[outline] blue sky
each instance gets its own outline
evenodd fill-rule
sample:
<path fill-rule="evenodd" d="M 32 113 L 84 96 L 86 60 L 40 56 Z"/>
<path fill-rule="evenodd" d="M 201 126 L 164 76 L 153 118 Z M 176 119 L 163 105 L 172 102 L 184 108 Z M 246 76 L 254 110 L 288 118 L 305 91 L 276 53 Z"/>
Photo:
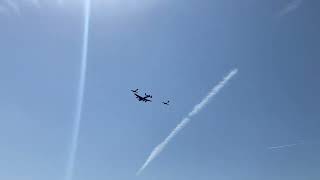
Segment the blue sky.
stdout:
<path fill-rule="evenodd" d="M 195 0 L 134 1 L 124 0 L 103 2 L 92 0 L 87 73 L 78 149 L 75 164 L 73 180 L 101 179 L 126 180 L 130 179 L 155 180 L 172 179 L 176 180 L 209 179 L 229 180 L 233 179 L 264 180 L 318 180 L 320 165 L 319 146 L 320 130 L 319 116 L 320 88 L 318 71 L 319 67 L 320 28 L 319 15 L 320 2 L 305 0 L 238 1 L 234 0 L 219 1 L 205 0 L 200 2 Z M 56 2 L 51 1 L 3 0 L 0 4 L 0 49 L 0 80 L 1 84 L 0 95 L 0 179 L 17 180 L 51 180 L 64 179 L 71 140 L 79 81 L 83 31 L 83 3 L 75 0 Z M 236 67 L 238 73 L 204 109 L 183 129 L 160 155 L 139 176 L 135 175 L 150 153 L 213 87 L 229 72 Z M 153 95 L 153 103 L 146 104 L 136 101 L 129 89 L 136 88 Z M 269 147 L 298 143 L 298 145 L 280 149 L 269 149 Z M 171 106 L 162 106 L 161 101 L 171 99 Z"/>

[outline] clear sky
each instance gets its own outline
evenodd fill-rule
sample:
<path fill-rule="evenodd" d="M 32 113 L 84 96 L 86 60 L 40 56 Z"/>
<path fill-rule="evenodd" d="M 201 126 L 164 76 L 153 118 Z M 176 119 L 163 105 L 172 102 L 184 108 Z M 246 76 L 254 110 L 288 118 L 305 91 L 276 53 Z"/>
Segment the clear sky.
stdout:
<path fill-rule="evenodd" d="M 266 1 L 236 0 L 92 0 L 88 50 L 87 72 L 80 133 L 73 180 L 161 180 L 165 179 L 180 180 L 232 180 L 236 179 L 257 180 L 320 180 L 320 121 L 320 76 L 316 73 L 320 67 L 320 1 L 304 0 L 270 0 Z M 0 155 L 0 179 L 11 180 L 64 180 L 72 135 L 79 82 L 84 28 L 83 3 L 79 0 L 0 0 L 0 7 Z M 238 73 L 187 126 L 169 143 L 167 147 L 139 176 L 135 175 L 150 153 L 215 85 L 234 68 L 239 69 Z M 130 90 L 137 88 L 153 95 L 153 103 L 141 103 L 136 100 Z M 160 103 L 169 99 L 171 106 L 165 106 Z"/>

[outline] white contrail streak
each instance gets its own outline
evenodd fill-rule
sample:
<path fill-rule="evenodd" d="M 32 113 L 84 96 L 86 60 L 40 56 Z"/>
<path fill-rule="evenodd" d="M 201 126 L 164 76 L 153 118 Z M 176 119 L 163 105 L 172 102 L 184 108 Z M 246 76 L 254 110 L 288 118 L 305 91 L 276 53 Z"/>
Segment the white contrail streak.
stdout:
<path fill-rule="evenodd" d="M 196 115 L 201 109 L 207 105 L 211 98 L 217 94 L 225 85 L 237 72 L 239 70 L 235 69 L 229 73 L 219 84 L 215 86 L 205 98 L 198 104 L 193 108 L 192 112 L 191 112 L 187 115 L 190 117 Z"/>
<path fill-rule="evenodd" d="M 287 148 L 299 145 L 301 144 L 296 143 L 294 144 L 289 144 L 278 146 L 276 146 L 268 147 L 268 149 L 280 149 Z"/>
<path fill-rule="evenodd" d="M 238 70 L 234 69 L 226 76 L 224 78 L 219 84 L 213 87 L 209 93 L 199 104 L 195 105 L 193 109 L 176 127 L 163 142 L 156 146 L 147 159 L 141 168 L 137 171 L 136 175 L 139 175 L 149 164 L 152 161 L 161 153 L 169 142 L 174 138 L 176 134 L 184 128 L 191 120 L 191 118 L 202 110 L 217 93 L 224 87 L 233 76 L 237 74 Z"/>
<path fill-rule="evenodd" d="M 189 123 L 191 119 L 187 118 L 184 118 L 176 127 L 169 135 L 170 136 L 167 136 L 165 140 L 158 145 L 156 146 L 147 159 L 143 165 L 138 171 L 136 174 L 137 175 L 138 175 L 147 167 L 149 163 L 157 157 L 164 149 L 168 143 L 172 140 L 175 135 Z"/>
<path fill-rule="evenodd" d="M 72 138 L 69 157 L 67 163 L 65 180 L 72 180 L 73 176 L 75 159 L 78 145 L 78 140 L 79 136 L 81 119 L 83 104 L 85 86 L 86 76 L 87 63 L 88 45 L 89 28 L 90 20 L 90 8 L 91 10 L 90 4 L 91 6 L 90 0 L 85 0 L 84 11 L 84 23 L 83 42 L 82 51 L 81 66 L 79 83 L 79 87 L 77 97 L 76 107 L 74 121 L 74 128 L 72 134 Z"/>

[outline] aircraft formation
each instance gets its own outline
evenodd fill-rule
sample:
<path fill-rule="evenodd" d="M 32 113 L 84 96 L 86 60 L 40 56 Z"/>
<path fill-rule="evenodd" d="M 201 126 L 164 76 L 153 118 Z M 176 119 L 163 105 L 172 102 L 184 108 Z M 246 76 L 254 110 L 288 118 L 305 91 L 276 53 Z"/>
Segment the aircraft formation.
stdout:
<path fill-rule="evenodd" d="M 131 91 L 135 96 L 138 100 L 139 101 L 146 102 L 144 103 L 148 102 L 152 102 L 152 95 L 149 95 L 145 93 L 145 95 L 143 96 L 139 95 L 138 92 L 139 89 L 134 89 L 136 90 L 131 90 Z M 169 99 L 167 102 L 161 102 L 165 105 L 169 105 L 169 101 L 170 103 Z"/>

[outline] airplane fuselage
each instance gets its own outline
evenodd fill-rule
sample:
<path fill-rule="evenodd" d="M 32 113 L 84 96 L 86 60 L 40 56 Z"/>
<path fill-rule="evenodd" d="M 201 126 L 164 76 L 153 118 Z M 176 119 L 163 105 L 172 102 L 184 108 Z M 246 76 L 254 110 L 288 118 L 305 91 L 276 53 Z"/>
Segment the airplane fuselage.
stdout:
<path fill-rule="evenodd" d="M 143 97 L 135 93 L 136 98 L 140 101 L 148 102 L 148 101 L 152 102 L 150 101 L 152 100 L 146 99 L 150 97 L 148 96 Z"/>

